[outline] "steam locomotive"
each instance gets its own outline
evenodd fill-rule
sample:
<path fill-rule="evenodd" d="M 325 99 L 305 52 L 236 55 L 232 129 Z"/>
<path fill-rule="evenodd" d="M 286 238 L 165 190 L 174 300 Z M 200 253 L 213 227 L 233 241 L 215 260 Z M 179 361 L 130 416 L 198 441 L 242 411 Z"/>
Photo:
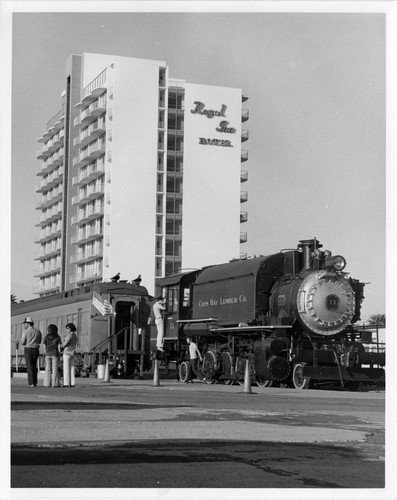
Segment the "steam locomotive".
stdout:
<path fill-rule="evenodd" d="M 369 348 L 373 333 L 355 328 L 354 324 L 360 320 L 361 304 L 364 298 L 364 283 L 350 277 L 344 271 L 346 264 L 344 257 L 323 249 L 318 239 L 300 240 L 296 249 L 282 251 L 275 254 L 230 262 L 160 279 L 158 284 L 167 303 L 164 350 L 167 359 L 177 363 L 180 381 L 186 381 L 190 371 L 186 341 L 186 337 L 194 337 L 203 351 L 202 371 L 209 382 L 242 383 L 248 362 L 250 376 L 258 385 L 269 386 L 276 383 L 290 385 L 298 389 L 307 389 L 312 382 L 336 382 L 346 388 L 355 388 L 363 381 L 384 381 L 385 353 L 380 351 L 374 352 Z"/>

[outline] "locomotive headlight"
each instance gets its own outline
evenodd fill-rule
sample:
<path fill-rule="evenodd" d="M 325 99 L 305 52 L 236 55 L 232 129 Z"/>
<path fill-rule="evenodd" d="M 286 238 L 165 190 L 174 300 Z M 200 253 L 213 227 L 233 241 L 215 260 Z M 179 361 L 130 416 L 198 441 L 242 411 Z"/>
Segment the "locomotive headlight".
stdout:
<path fill-rule="evenodd" d="M 333 265 L 336 271 L 341 271 L 345 268 L 346 264 L 346 260 L 342 256 L 338 255 L 333 257 Z"/>

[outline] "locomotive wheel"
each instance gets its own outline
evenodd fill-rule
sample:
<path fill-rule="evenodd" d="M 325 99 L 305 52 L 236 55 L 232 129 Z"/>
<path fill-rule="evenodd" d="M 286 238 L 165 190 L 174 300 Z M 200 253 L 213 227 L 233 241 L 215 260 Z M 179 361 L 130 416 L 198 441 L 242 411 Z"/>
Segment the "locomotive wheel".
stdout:
<path fill-rule="evenodd" d="M 215 375 L 217 367 L 216 362 L 216 355 L 211 351 L 207 351 L 204 355 L 201 370 L 208 383 L 212 384 L 213 383 L 215 382 Z"/>
<path fill-rule="evenodd" d="M 184 383 L 185 382 L 188 380 L 191 369 L 189 361 L 183 361 L 179 366 L 179 381 Z"/>
<path fill-rule="evenodd" d="M 297 389 L 303 390 L 304 389 L 308 389 L 310 384 L 310 377 L 303 377 L 302 372 L 303 374 L 303 368 L 305 365 L 305 363 L 296 363 L 293 369 L 292 379 L 294 387 Z"/>
<path fill-rule="evenodd" d="M 235 369 L 235 373 L 236 381 L 240 386 L 244 385 L 245 372 L 246 368 L 246 361 L 244 358 L 238 357 L 236 359 Z M 251 372 L 250 375 L 251 377 Z"/>
<path fill-rule="evenodd" d="M 273 380 L 267 379 L 262 379 L 264 380 L 258 379 L 256 379 L 256 382 L 257 386 L 262 387 L 271 387 L 273 384 Z"/>

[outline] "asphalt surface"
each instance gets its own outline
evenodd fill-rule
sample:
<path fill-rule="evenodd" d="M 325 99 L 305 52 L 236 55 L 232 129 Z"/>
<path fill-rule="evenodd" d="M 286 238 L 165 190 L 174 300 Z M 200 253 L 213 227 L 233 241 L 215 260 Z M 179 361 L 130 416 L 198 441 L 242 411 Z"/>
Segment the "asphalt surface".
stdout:
<path fill-rule="evenodd" d="M 52 488 L 111 489 L 113 499 L 116 490 L 130 488 L 142 498 L 149 493 L 183 492 L 182 488 L 196 488 L 205 493 L 208 499 L 217 488 L 226 488 L 235 494 L 237 487 L 267 494 L 274 488 L 301 493 L 308 489 L 334 494 L 337 489 L 360 489 L 361 498 L 373 498 L 388 491 L 385 479 L 385 454 L 384 391 L 375 389 L 364 392 L 351 392 L 323 390 L 296 391 L 292 389 L 248 387 L 200 384 L 182 384 L 170 379 L 160 381 L 160 385 L 155 385 L 152 380 L 117 380 L 77 379 L 75 389 L 28 387 L 26 378 L 11 378 L 11 493 L 28 487 L 31 498 L 43 498 L 42 492 Z"/>

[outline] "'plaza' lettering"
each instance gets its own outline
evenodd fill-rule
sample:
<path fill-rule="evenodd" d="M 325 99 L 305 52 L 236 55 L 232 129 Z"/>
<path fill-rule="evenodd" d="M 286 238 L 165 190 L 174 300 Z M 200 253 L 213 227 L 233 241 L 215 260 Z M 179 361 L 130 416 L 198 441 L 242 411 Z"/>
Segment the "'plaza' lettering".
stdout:
<path fill-rule="evenodd" d="M 205 138 L 199 138 L 199 144 L 204 145 L 210 145 L 228 147 L 233 147 L 230 140 L 225 140 Z"/>
<path fill-rule="evenodd" d="M 205 109 L 205 104 L 199 101 L 195 101 L 194 104 L 195 104 L 195 108 L 191 110 L 191 113 L 196 114 L 204 115 L 211 119 L 215 116 L 218 116 L 225 117 L 225 112 L 227 108 L 227 106 L 223 104 L 221 106 L 221 110 L 217 111 L 218 110 Z"/>

